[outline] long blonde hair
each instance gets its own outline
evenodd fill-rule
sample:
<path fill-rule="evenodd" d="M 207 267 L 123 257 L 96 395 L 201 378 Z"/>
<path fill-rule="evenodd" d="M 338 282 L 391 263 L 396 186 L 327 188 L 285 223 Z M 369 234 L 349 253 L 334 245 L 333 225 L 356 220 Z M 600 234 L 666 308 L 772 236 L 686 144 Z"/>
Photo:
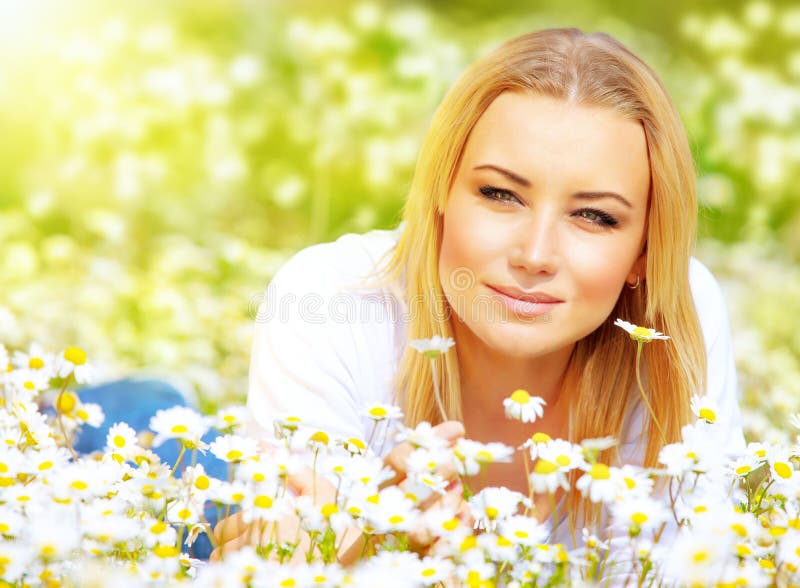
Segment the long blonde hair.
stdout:
<path fill-rule="evenodd" d="M 534 32 L 509 40 L 472 65 L 451 88 L 436 111 L 422 147 L 403 215 L 406 227 L 382 274 L 387 281 L 403 276 L 406 299 L 417 302 L 407 325 L 407 340 L 451 335 L 450 313 L 441 288 L 438 268 L 445 204 L 470 132 L 490 103 L 503 91 L 525 91 L 565 100 L 575 104 L 608 108 L 643 125 L 652 175 L 646 241 L 646 278 L 638 289 L 624 289 L 611 315 L 595 332 L 577 342 L 563 381 L 572 399 L 569 437 L 572 441 L 609 435 L 619 438 L 638 395 L 635 383 L 635 344 L 612 322 L 617 317 L 670 334 L 672 340 L 646 345 L 643 353 L 649 399 L 668 442 L 678 440 L 681 428 L 690 418 L 690 398 L 705 388 L 705 348 L 689 285 L 688 269 L 696 231 L 695 171 L 685 131 L 664 85 L 651 68 L 613 37 L 602 33 L 586 34 L 576 29 L 553 29 Z M 436 407 L 429 360 L 410 348 L 405 350 L 394 383 L 409 424 L 441 420 Z M 461 418 L 461 401 L 457 353 L 450 352 L 437 359 L 443 400 L 449 418 Z M 653 466 L 663 442 L 659 431 L 646 417 L 641 439 L 645 444 L 644 465 Z M 603 457 L 609 460 L 618 459 L 613 450 Z"/>

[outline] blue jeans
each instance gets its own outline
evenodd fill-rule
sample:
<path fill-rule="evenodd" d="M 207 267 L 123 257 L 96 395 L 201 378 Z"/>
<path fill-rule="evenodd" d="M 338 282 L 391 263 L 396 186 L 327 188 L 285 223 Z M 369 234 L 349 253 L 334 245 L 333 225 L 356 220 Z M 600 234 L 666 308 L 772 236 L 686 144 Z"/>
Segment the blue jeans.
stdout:
<path fill-rule="evenodd" d="M 78 393 L 82 401 L 100 404 L 105 415 L 104 423 L 98 428 L 83 426 L 75 439 L 74 446 L 76 452 L 86 454 L 96 451 L 102 451 L 106 444 L 106 437 L 109 429 L 114 423 L 125 422 L 138 432 L 148 429 L 149 422 L 158 410 L 178 406 L 188 406 L 187 400 L 177 389 L 168 383 L 159 380 L 126 378 L 121 380 L 81 389 Z M 210 476 L 224 480 L 227 476 L 227 464 L 208 452 L 204 454 L 198 452 L 197 463 L 202 465 Z M 180 444 L 175 440 L 170 440 L 152 450 L 167 464 L 174 465 L 180 452 Z M 211 552 L 211 544 L 206 534 L 200 534 L 190 551 L 196 558 L 207 559 Z M 204 515 L 213 528 L 217 521 L 217 508 L 213 505 L 206 507 Z M 202 439 L 209 444 L 220 434 L 210 430 Z M 186 465 L 185 459 L 176 472 L 175 476 L 180 476 Z"/>

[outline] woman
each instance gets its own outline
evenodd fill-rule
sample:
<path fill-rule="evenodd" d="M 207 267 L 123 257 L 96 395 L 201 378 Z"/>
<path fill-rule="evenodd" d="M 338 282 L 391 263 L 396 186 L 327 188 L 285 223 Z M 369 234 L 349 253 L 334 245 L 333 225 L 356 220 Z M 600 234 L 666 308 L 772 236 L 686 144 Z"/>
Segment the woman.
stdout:
<path fill-rule="evenodd" d="M 401 225 L 396 231 L 344 236 L 334 243 L 313 246 L 297 254 L 276 274 L 256 325 L 248 403 L 257 430 L 269 431 L 274 417 L 294 413 L 308 425 L 342 437 L 367 438 L 371 424 L 360 409 L 371 402 L 401 403 L 406 423 L 462 421 L 468 438 L 517 446 L 535 431 L 574 441 L 610 435 L 621 440 L 603 459 L 654 466 L 661 446 L 680 439 L 680 428 L 690 420 L 690 396 L 707 392 L 720 406 L 722 430 L 732 448 L 743 444 L 727 320 L 718 286 L 705 268 L 690 257 L 695 238 L 696 216 L 695 176 L 688 141 L 674 106 L 655 72 L 611 36 L 561 29 L 535 32 L 508 41 L 469 68 L 443 99 L 422 147 Z M 643 357 L 647 392 L 657 424 L 641 406 L 635 375 L 635 347 L 613 323 L 617 317 L 667 333 L 671 340 L 645 347 Z M 501 400 L 520 387 L 546 400 L 545 414 L 533 427 L 505 420 Z M 455 339 L 455 349 L 435 359 L 445 416 L 439 411 L 429 359 L 407 346 L 410 340 L 438 335 Z M 528 490 L 522 462 L 492 465 L 481 484 Z M 402 473 L 402 451 L 394 450 L 388 461 Z M 448 423 L 442 433 L 452 439 L 461 433 L 456 425 Z M 359 280 L 371 273 L 380 279 L 358 289 Z M 549 514 L 548 502 L 536 502 L 541 517 Z M 574 493 L 572 506 L 580 507 L 580 496 Z"/>

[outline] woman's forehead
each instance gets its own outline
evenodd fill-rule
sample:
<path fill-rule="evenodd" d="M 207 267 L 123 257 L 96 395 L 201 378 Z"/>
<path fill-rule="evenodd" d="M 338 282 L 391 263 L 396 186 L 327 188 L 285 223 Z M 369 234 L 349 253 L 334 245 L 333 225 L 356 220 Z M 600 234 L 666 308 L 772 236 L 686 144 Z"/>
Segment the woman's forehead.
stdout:
<path fill-rule="evenodd" d="M 607 108 L 586 106 L 565 100 L 526 92 L 504 92 L 493 101 L 478 120 L 469 137 L 461 161 L 461 172 L 469 172 L 481 166 L 499 166 L 509 170 L 536 185 L 546 182 L 562 181 L 575 182 L 599 182 L 609 189 L 632 191 L 647 194 L 649 190 L 650 172 L 646 139 L 642 124 Z"/>

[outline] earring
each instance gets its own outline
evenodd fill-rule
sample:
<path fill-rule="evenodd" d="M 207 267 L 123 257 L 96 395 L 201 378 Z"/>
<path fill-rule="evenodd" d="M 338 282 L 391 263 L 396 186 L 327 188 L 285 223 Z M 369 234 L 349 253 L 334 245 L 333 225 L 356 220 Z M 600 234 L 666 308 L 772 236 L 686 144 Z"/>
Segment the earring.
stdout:
<path fill-rule="evenodd" d="M 636 276 L 636 280 L 635 284 L 631 285 L 626 282 L 627 287 L 632 290 L 634 290 L 638 288 L 640 284 L 640 277 L 637 273 Z"/>

